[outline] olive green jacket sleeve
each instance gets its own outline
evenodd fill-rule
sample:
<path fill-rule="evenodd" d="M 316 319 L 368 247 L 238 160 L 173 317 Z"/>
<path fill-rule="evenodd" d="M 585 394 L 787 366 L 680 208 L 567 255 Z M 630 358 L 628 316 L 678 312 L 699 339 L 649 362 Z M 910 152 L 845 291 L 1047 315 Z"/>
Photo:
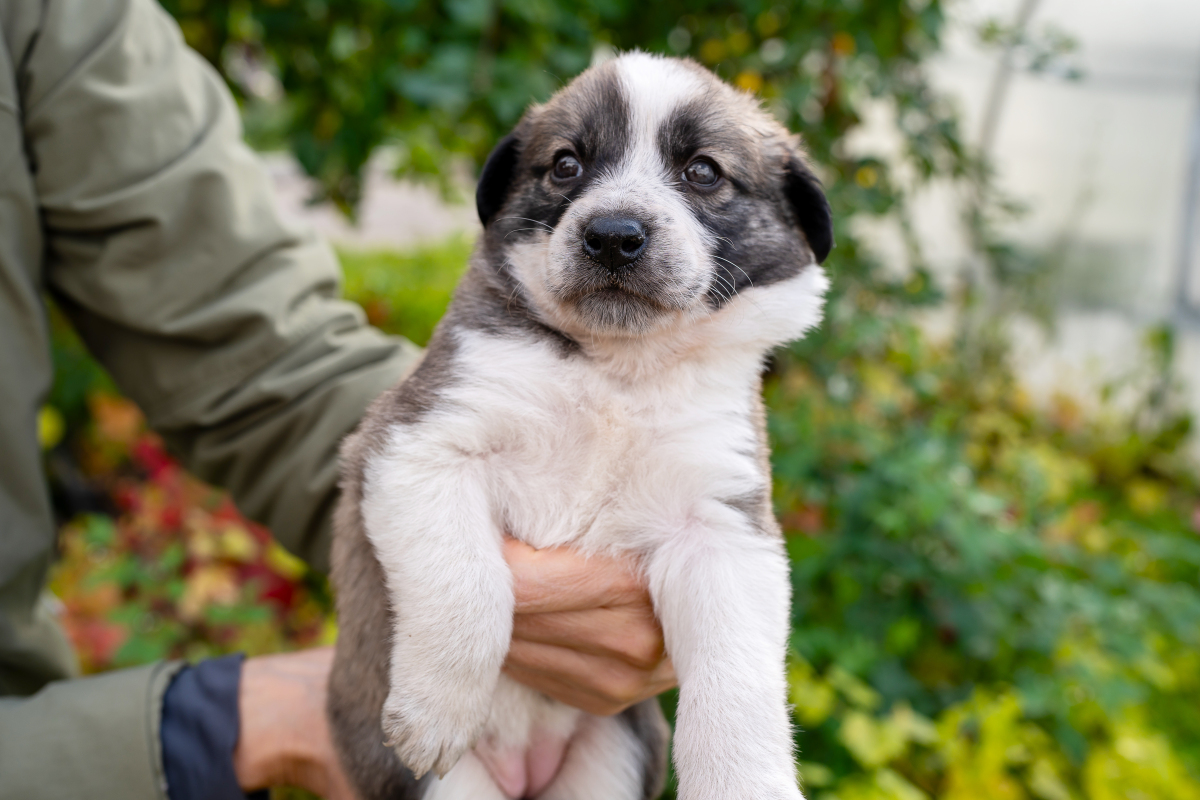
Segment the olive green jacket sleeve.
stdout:
<path fill-rule="evenodd" d="M 52 682 L 30 698 L 0 698 L 0 799 L 16 800 L 164 800 L 167 796 L 161 761 L 159 726 L 163 693 L 181 663 L 159 663 L 140 668 L 123 670 L 88 678 Z"/>
<path fill-rule="evenodd" d="M 44 489 L 16 483 L 41 472 L 31 431 L 50 363 L 39 292 L 51 292 L 97 357 L 193 474 L 227 488 L 245 514 L 266 524 L 283 544 L 321 570 L 327 565 L 330 510 L 335 498 L 337 445 L 371 400 L 411 365 L 417 349 L 370 329 L 357 307 L 339 299 L 339 267 L 326 245 L 280 220 L 261 164 L 242 143 L 237 109 L 218 76 L 184 45 L 175 24 L 153 0 L 0 0 L 0 318 L 0 346 L 21 350 L 0 353 L 0 399 L 0 443 L 21 443 L 0 454 L 0 670 L 0 742 L 0 799 L 83 798 L 164 799 L 158 740 L 160 700 L 175 666 L 162 664 L 82 680 L 70 679 L 72 660 L 40 597 L 55 536 Z"/>
<path fill-rule="evenodd" d="M 360 415 L 366 402 L 394 382 L 415 352 L 369 328 L 357 306 L 337 299 L 341 272 L 327 245 L 280 222 L 264 169 L 242 141 L 238 112 L 220 78 L 183 43 L 175 23 L 150 0 L 49 0 L 42 30 L 26 66 L 25 121 L 46 237 L 46 281 L 86 343 L 194 475 L 229 489 L 244 513 L 266 524 L 284 545 L 319 568 L 325 569 L 338 442 Z"/>

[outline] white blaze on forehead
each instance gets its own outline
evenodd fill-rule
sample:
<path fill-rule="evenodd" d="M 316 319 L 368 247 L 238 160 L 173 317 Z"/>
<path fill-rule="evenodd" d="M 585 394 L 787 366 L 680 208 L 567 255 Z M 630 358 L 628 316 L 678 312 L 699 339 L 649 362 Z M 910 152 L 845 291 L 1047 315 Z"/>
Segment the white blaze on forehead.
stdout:
<path fill-rule="evenodd" d="M 625 106 L 628 142 L 617 162 L 603 167 L 585 189 L 574 198 L 548 240 L 544 254 L 509 252 L 514 271 L 533 296 L 544 298 L 543 312 L 552 317 L 562 315 L 564 327 L 573 325 L 595 335 L 601 322 L 580 313 L 570 302 L 557 301 L 590 262 L 583 260 L 581 242 L 585 227 L 598 218 L 613 216 L 633 219 L 645 225 L 647 234 L 644 254 L 629 281 L 638 281 L 660 301 L 677 310 L 700 306 L 714 276 L 709 256 L 716 242 L 685 199 L 680 179 L 660 150 L 659 132 L 681 106 L 702 95 L 709 87 L 704 75 L 678 61 L 634 52 L 609 62 L 619 83 Z M 678 312 L 647 319 L 648 330 L 678 322 Z"/>
<path fill-rule="evenodd" d="M 663 165 L 658 143 L 658 133 L 678 107 L 700 95 L 707 88 L 701 76 L 681 62 L 645 53 L 637 52 L 621 56 L 615 61 L 625 90 L 630 116 L 631 143 L 635 162 L 648 167 L 650 162 Z"/>

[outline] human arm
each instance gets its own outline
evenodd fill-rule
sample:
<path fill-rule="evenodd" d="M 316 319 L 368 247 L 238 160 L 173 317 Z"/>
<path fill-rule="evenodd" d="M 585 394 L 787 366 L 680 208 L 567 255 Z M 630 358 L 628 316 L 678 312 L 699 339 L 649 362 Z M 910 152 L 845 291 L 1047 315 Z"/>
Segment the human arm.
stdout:
<path fill-rule="evenodd" d="M 264 166 L 242 141 L 238 110 L 219 76 L 183 42 L 177 26 L 153 0 L 63 0 L 45 5 L 45 18 L 23 68 L 25 130 L 46 241 L 44 276 L 51 293 L 93 353 L 192 474 L 227 489 L 244 514 L 268 526 L 283 545 L 323 571 L 327 563 L 330 509 L 336 494 L 338 442 L 358 421 L 370 400 L 398 380 L 417 355 L 415 347 L 370 328 L 358 306 L 340 299 L 340 270 L 331 249 L 310 232 L 293 227 L 279 216 Z"/>
<path fill-rule="evenodd" d="M 0 0 L 0 164 L 0 203 L 6 231 L 0 259 L 19 251 L 30 255 L 4 274 L 28 280 L 4 290 L 28 292 L 38 310 L 29 315 L 28 328 L 45 325 L 40 293 L 51 293 L 92 351 L 194 474 L 230 489 L 243 512 L 269 525 L 284 545 L 323 569 L 328 546 L 329 508 L 336 493 L 336 446 L 374 396 L 398 379 L 415 356 L 415 348 L 371 330 L 356 307 L 337 298 L 338 268 L 332 253 L 315 238 L 280 221 L 264 170 L 240 139 L 237 109 L 216 74 L 184 45 L 175 25 L 153 0 Z M 159 711 L 170 677 L 180 665 L 159 665 L 72 681 L 71 657 L 40 599 L 54 539 L 50 513 L 19 516 L 0 504 L 0 694 L 13 695 L 0 700 L 0 798 L 111 796 L 137 800 L 166 797 L 159 747 Z M 26 370 L 7 373 L 5 380 L 40 382 L 41 377 Z M 33 417 L 5 407 L 2 413 L 27 423 L 31 442 Z M 34 491 L 11 495 L 31 507 Z M 28 225 L 7 225 L 24 211 Z"/>

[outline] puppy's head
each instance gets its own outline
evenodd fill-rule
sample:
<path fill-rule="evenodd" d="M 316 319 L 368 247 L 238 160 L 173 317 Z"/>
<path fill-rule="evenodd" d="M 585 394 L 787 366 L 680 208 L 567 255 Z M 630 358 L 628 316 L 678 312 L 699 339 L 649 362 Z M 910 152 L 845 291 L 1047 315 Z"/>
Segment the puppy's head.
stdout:
<path fill-rule="evenodd" d="M 477 209 L 485 228 L 484 247 L 490 264 L 499 265 L 520 288 L 536 313 L 563 330 L 596 335 L 640 335 L 719 310 L 746 288 L 780 282 L 823 260 L 833 245 L 830 212 L 820 185 L 803 160 L 797 140 L 751 99 L 692 62 L 633 52 L 589 69 L 542 106 L 533 107 L 488 158 L 477 188 Z"/>

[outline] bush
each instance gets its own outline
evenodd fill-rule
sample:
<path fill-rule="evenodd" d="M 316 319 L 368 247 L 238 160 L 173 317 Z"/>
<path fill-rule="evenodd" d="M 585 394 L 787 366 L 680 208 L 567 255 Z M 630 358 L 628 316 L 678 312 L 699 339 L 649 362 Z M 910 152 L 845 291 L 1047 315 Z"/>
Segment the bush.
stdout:
<path fill-rule="evenodd" d="M 839 797 L 1193 797 L 1199 750 L 1200 545 L 1196 479 L 1177 450 L 1189 421 L 1162 408 L 1150 414 L 1151 395 L 1136 414 L 1086 413 L 1064 398 L 1047 410 L 1034 409 L 1002 363 L 983 373 L 965 369 L 954 348 L 933 345 L 902 317 L 837 313 L 818 336 L 784 353 L 768 388 L 778 511 L 787 533 L 794 585 L 792 697 L 803 732 L 797 737 L 809 783 Z M 1139 429 L 1136 417 L 1156 421 Z"/>

